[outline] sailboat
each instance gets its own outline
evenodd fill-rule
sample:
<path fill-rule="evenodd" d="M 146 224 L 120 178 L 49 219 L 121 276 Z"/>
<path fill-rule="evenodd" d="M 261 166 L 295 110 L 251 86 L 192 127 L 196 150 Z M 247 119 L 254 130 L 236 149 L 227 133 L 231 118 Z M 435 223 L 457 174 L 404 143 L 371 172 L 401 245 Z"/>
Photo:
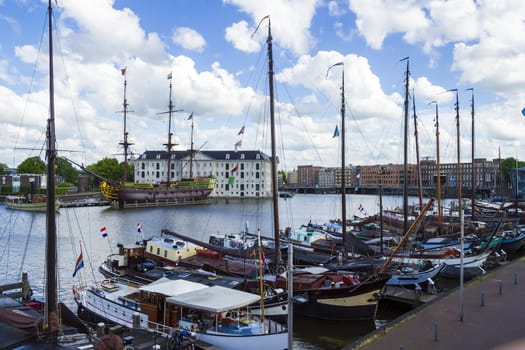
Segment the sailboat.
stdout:
<path fill-rule="evenodd" d="M 149 183 L 127 182 L 127 175 L 128 149 L 131 144 L 128 140 L 128 133 L 126 130 L 126 121 L 128 110 L 128 105 L 126 95 L 127 81 L 126 74 L 126 69 L 122 69 L 122 73 L 124 77 L 124 100 L 123 104 L 124 124 L 124 140 L 121 144 L 124 148 L 124 170 L 124 179 L 120 181 L 111 181 L 103 178 L 100 187 L 101 192 L 104 198 L 112 202 L 112 206 L 120 209 L 130 206 L 161 206 L 187 204 L 191 204 L 197 201 L 205 199 L 211 194 L 215 186 L 216 180 L 213 176 L 201 177 L 193 177 L 191 169 L 195 151 L 193 149 L 193 114 L 189 116 L 192 120 L 192 137 L 190 155 L 190 177 L 177 180 L 173 180 L 174 173 L 172 159 L 173 149 L 175 145 L 172 140 L 173 134 L 171 130 L 172 114 L 179 110 L 175 110 L 172 100 L 172 74 L 168 74 L 169 86 L 169 110 L 160 114 L 169 114 L 168 131 L 168 140 L 166 144 L 166 153 L 161 157 L 167 161 L 167 176 L 165 180 L 159 183 Z"/>

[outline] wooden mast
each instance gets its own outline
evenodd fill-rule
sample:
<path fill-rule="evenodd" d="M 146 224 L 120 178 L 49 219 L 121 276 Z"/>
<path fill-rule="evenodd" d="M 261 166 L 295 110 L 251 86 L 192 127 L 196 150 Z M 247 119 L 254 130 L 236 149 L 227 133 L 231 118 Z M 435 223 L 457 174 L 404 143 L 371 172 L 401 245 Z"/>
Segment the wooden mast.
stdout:
<path fill-rule="evenodd" d="M 409 91 L 409 56 L 400 60 L 408 62 L 407 63 L 406 67 L 405 86 L 404 117 L 404 155 L 403 178 L 403 212 L 404 216 L 403 227 L 403 232 L 407 232 L 408 228 L 408 163 L 408 127 Z"/>
<path fill-rule="evenodd" d="M 167 78 L 169 81 L 169 100 L 168 111 L 159 113 L 157 114 L 168 114 L 168 142 L 163 146 L 166 146 L 167 154 L 167 186 L 169 187 L 171 180 L 171 163 L 173 145 L 174 146 L 178 145 L 172 142 L 173 134 L 171 130 L 172 118 L 172 114 L 183 110 L 174 110 L 174 106 L 172 100 L 172 73 L 170 72 Z"/>
<path fill-rule="evenodd" d="M 57 250 L 56 213 L 55 203 L 56 199 L 55 190 L 55 164 L 57 156 L 56 146 L 55 123 L 54 88 L 53 38 L 52 33 L 52 9 L 51 0 L 49 0 L 48 5 L 49 27 L 49 96 L 50 100 L 47 136 L 47 150 L 46 154 L 47 160 L 47 203 L 46 212 L 47 216 L 46 225 L 46 265 L 47 275 L 46 274 L 45 298 L 44 332 L 48 335 L 51 342 L 56 342 L 56 333 L 57 331 L 55 323 L 58 319 L 57 314 L 58 301 L 57 290 Z"/>
<path fill-rule="evenodd" d="M 440 161 L 440 157 L 439 126 L 438 101 L 431 101 L 430 103 L 435 105 L 435 116 L 436 138 L 436 171 L 437 175 L 436 184 L 437 199 L 438 213 L 438 235 L 442 235 L 443 227 L 442 222 L 443 224 L 443 219 L 441 197 L 441 178 Z"/>
<path fill-rule="evenodd" d="M 471 184 L 472 188 L 471 203 L 471 208 L 472 214 L 471 212 L 472 222 L 475 218 L 475 213 L 476 191 L 475 166 L 475 130 L 474 95 L 474 88 L 470 88 L 466 91 L 472 91 L 471 100 L 471 130 L 472 136 L 471 134 L 472 139 L 471 144 Z"/>
<path fill-rule="evenodd" d="M 423 205 L 423 190 L 421 173 L 421 169 L 419 149 L 418 133 L 417 122 L 417 117 L 415 103 L 415 94 L 413 89 L 412 103 L 413 101 L 413 108 L 414 130 L 415 141 L 416 157 L 417 174 L 418 182 L 418 188 L 419 206 L 421 212 Z M 424 220 L 422 224 L 424 227 Z"/>
<path fill-rule="evenodd" d="M 269 88 L 270 110 L 271 145 L 271 160 L 272 192 L 273 222 L 275 247 L 274 250 L 275 267 L 279 266 L 282 262 L 280 248 L 279 216 L 278 203 L 278 196 L 277 165 L 276 142 L 275 120 L 274 105 L 274 92 L 273 77 L 274 73 L 273 68 L 273 53 L 270 16 L 268 15 L 262 18 L 254 32 L 255 33 L 265 19 L 268 19 L 267 51 L 268 59 L 268 78 Z"/>
<path fill-rule="evenodd" d="M 462 173 L 461 164 L 460 141 L 460 129 L 459 102 L 458 89 L 452 89 L 448 91 L 456 92 L 456 101 L 455 105 L 456 115 L 456 120 L 457 142 L 457 181 L 458 203 L 458 211 L 461 215 L 463 209 L 462 202 Z"/>
<path fill-rule="evenodd" d="M 129 104 L 128 104 L 126 95 L 127 91 L 127 68 L 123 68 L 121 71 L 124 78 L 123 101 L 123 111 L 122 109 L 123 117 L 123 142 L 118 143 L 123 146 L 124 152 L 124 159 L 123 180 L 124 182 L 128 181 L 128 163 L 129 147 L 134 144 L 128 141 L 129 132 L 128 134 L 127 129 L 127 116 Z"/>
<path fill-rule="evenodd" d="M 329 67 L 327 71 L 327 76 L 330 69 L 336 66 L 343 66 L 342 72 L 341 95 L 341 107 L 340 111 L 341 125 L 341 194 L 342 236 L 342 246 L 344 251 L 344 255 L 346 259 L 346 234 L 347 230 L 346 207 L 346 182 L 345 151 L 345 119 L 344 76 L 344 62 L 339 62 Z"/>
<path fill-rule="evenodd" d="M 189 177 L 192 178 L 193 178 L 193 167 L 194 149 L 194 138 L 193 140 L 194 134 L 194 128 L 193 111 L 188 118 L 189 119 L 191 119 L 191 132 L 190 139 L 191 137 L 190 144 L 190 164 Z"/>
<path fill-rule="evenodd" d="M 269 87 L 270 109 L 271 136 L 272 178 L 272 185 L 273 217 L 274 234 L 275 244 L 275 260 L 276 264 L 281 264 L 280 240 L 279 225 L 278 196 L 277 165 L 276 140 L 274 104 L 274 86 L 273 77 L 274 73 L 273 68 L 273 54 L 271 30 L 271 24 L 270 17 L 268 14 L 268 34 L 267 41 L 268 63 L 269 67 L 268 72 Z"/>

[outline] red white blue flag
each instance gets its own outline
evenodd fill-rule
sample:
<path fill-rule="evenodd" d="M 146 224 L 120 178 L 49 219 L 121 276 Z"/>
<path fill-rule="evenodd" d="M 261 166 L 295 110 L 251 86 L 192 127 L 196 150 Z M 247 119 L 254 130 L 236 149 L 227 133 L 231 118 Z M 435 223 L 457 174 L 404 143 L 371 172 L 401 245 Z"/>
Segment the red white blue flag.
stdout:
<path fill-rule="evenodd" d="M 75 277 L 77 273 L 80 269 L 84 267 L 84 264 L 82 251 L 81 249 L 80 253 L 79 257 L 78 257 L 76 262 L 74 271 L 72 277 Z"/>
<path fill-rule="evenodd" d="M 102 227 L 100 230 L 101 236 L 104 238 L 108 236 L 108 234 L 106 228 L 107 227 Z"/>

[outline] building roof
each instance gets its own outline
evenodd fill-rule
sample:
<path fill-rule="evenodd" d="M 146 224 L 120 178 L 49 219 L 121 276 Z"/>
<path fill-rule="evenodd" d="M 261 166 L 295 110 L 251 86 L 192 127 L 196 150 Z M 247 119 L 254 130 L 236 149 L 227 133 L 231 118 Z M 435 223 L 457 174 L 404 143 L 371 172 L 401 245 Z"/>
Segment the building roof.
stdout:
<path fill-rule="evenodd" d="M 243 154 L 244 156 L 244 160 L 256 160 L 260 159 L 269 161 L 271 157 L 264 153 L 260 151 L 254 150 L 243 150 L 239 151 L 229 150 L 212 150 L 208 151 L 202 150 L 204 151 L 195 151 L 196 154 L 200 154 L 216 160 L 227 160 L 227 155 L 229 155 L 229 160 L 239 160 Z M 140 157 L 136 160 L 154 160 L 158 159 L 167 160 L 169 154 L 164 150 L 160 151 L 156 150 L 157 151 L 146 151 L 140 155 Z M 172 155 L 174 155 L 174 159 L 182 159 L 189 158 L 191 152 L 188 150 L 184 150 L 182 151 L 172 151 Z"/>

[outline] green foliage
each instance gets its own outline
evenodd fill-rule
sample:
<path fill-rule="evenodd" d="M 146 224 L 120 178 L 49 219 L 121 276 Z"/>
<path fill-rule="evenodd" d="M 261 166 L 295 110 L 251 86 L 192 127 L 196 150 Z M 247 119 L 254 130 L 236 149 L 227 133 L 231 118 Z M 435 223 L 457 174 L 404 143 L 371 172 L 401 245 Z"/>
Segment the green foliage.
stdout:
<path fill-rule="evenodd" d="M 65 188 L 63 187 L 68 188 L 75 187 L 75 184 L 73 183 L 67 182 L 63 182 L 57 185 L 57 187 L 58 187 Z"/>
<path fill-rule="evenodd" d="M 507 158 L 503 160 L 502 159 L 501 166 L 502 170 L 503 182 L 508 184 L 510 181 L 510 172 L 515 169 L 516 169 L 516 166 L 521 167 L 525 166 L 525 162 L 523 161 L 517 161 L 515 158 L 511 157 L 512 158 Z"/>
<path fill-rule="evenodd" d="M 79 171 L 73 167 L 71 163 L 66 160 L 62 158 L 57 158 L 56 163 L 56 174 L 64 179 L 65 182 L 68 182 L 74 184 L 78 183 L 78 181 Z"/>
<path fill-rule="evenodd" d="M 119 163 L 117 159 L 113 158 L 104 158 L 96 163 L 86 167 L 89 171 L 109 180 L 113 180 L 117 181 L 122 179 L 122 175 L 123 173 L 122 168 Z M 100 181 L 97 177 L 94 182 L 99 183 Z"/>
<path fill-rule="evenodd" d="M 68 192 L 68 188 L 64 187 L 57 187 L 55 190 L 55 194 L 58 195 L 66 195 Z"/>
<path fill-rule="evenodd" d="M 24 160 L 17 168 L 17 173 L 20 174 L 44 174 L 46 171 L 46 166 L 45 162 L 41 160 L 39 156 L 34 156 Z"/>
<path fill-rule="evenodd" d="M 0 175 L 4 175 L 5 174 L 5 170 L 8 168 L 6 164 L 0 163 Z"/>

